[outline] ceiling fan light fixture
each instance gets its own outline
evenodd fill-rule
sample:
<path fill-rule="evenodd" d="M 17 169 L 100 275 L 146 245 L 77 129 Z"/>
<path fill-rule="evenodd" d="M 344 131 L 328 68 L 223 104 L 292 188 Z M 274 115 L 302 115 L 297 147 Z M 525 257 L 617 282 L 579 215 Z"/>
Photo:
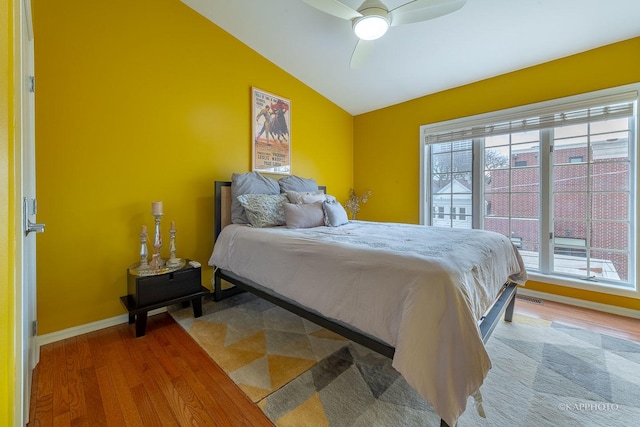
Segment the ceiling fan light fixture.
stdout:
<path fill-rule="evenodd" d="M 355 19 L 353 23 L 353 30 L 357 37 L 363 40 L 374 40 L 383 36 L 389 28 L 390 24 L 387 18 L 383 16 L 375 14 L 368 15 Z"/>

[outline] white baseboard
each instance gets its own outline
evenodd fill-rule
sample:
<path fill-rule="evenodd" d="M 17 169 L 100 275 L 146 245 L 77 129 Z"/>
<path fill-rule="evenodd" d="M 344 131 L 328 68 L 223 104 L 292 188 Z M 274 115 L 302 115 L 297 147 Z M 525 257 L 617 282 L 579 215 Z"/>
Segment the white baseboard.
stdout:
<path fill-rule="evenodd" d="M 39 347 L 44 345 L 91 332 L 128 322 L 128 314 L 122 315 L 90 323 L 43 335 L 37 337 L 38 353 L 39 355 Z M 167 311 L 167 307 L 162 307 L 148 312 L 148 316 L 159 314 Z"/>
<path fill-rule="evenodd" d="M 585 300 L 578 299 L 542 292 L 531 290 L 522 287 L 518 287 L 518 294 L 566 304 L 608 313 L 633 318 L 640 319 L 640 310 L 636 310 L 604 304 Z"/>

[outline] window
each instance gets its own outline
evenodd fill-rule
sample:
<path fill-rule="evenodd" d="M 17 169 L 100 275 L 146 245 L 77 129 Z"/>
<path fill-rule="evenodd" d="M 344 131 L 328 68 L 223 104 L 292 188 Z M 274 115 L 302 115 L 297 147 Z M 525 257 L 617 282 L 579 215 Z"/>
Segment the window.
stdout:
<path fill-rule="evenodd" d="M 431 159 L 431 184 L 432 192 L 431 205 L 438 209 L 438 215 L 434 217 L 430 223 L 440 226 L 458 228 L 471 228 L 471 222 L 467 220 L 467 214 L 464 222 L 456 221 L 456 207 L 471 209 L 472 179 L 472 140 L 463 140 L 438 145 L 433 147 Z M 445 211 L 451 214 L 445 215 Z"/>
<path fill-rule="evenodd" d="M 462 207 L 461 207 L 459 211 L 459 214 L 458 219 L 463 221 L 466 220 L 466 208 Z"/>
<path fill-rule="evenodd" d="M 547 276 L 539 279 L 553 283 L 553 277 L 560 284 L 636 296 L 636 201 L 638 126 L 637 101 L 639 84 L 626 87 L 421 127 L 422 175 L 423 212 L 432 212 L 430 206 L 446 206 L 452 215 L 440 219 L 422 217 L 423 224 L 451 227 L 465 226 L 494 231 L 509 237 L 520 250 L 529 273 Z M 458 207 L 457 222 L 455 212 L 453 206 Z"/>
<path fill-rule="evenodd" d="M 572 156 L 570 157 L 569 158 L 569 163 L 581 163 L 584 161 L 584 157 L 582 156 Z"/>

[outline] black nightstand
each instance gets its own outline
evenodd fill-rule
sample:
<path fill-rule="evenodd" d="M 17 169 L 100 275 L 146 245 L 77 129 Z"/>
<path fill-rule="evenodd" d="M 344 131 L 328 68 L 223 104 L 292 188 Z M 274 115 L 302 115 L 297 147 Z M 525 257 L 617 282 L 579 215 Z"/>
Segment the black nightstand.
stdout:
<path fill-rule="evenodd" d="M 128 295 L 119 298 L 129 314 L 129 324 L 136 323 L 136 337 L 144 336 L 146 331 L 147 317 L 148 311 L 170 305 L 180 303 L 187 304 L 191 302 L 193 309 L 194 317 L 200 317 L 202 313 L 202 297 L 210 292 L 201 285 L 201 267 L 193 267 L 188 260 L 184 268 L 175 271 L 162 274 L 146 276 L 137 276 L 132 274 L 127 269 Z"/>

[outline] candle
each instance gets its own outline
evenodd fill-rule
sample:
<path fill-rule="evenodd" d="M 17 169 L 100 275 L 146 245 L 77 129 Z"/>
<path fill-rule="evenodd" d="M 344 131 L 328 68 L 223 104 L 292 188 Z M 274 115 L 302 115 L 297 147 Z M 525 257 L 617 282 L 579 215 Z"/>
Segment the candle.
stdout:
<path fill-rule="evenodd" d="M 142 231 L 140 232 L 145 233 L 147 232 L 147 227 L 146 225 L 142 225 Z"/>
<path fill-rule="evenodd" d="M 171 224 L 170 229 L 174 231 L 175 231 L 175 221 L 171 221 Z"/>
<path fill-rule="evenodd" d="M 162 202 L 160 201 L 155 201 L 157 202 L 152 202 L 152 214 L 155 215 L 160 215 L 163 213 L 163 209 Z"/>

